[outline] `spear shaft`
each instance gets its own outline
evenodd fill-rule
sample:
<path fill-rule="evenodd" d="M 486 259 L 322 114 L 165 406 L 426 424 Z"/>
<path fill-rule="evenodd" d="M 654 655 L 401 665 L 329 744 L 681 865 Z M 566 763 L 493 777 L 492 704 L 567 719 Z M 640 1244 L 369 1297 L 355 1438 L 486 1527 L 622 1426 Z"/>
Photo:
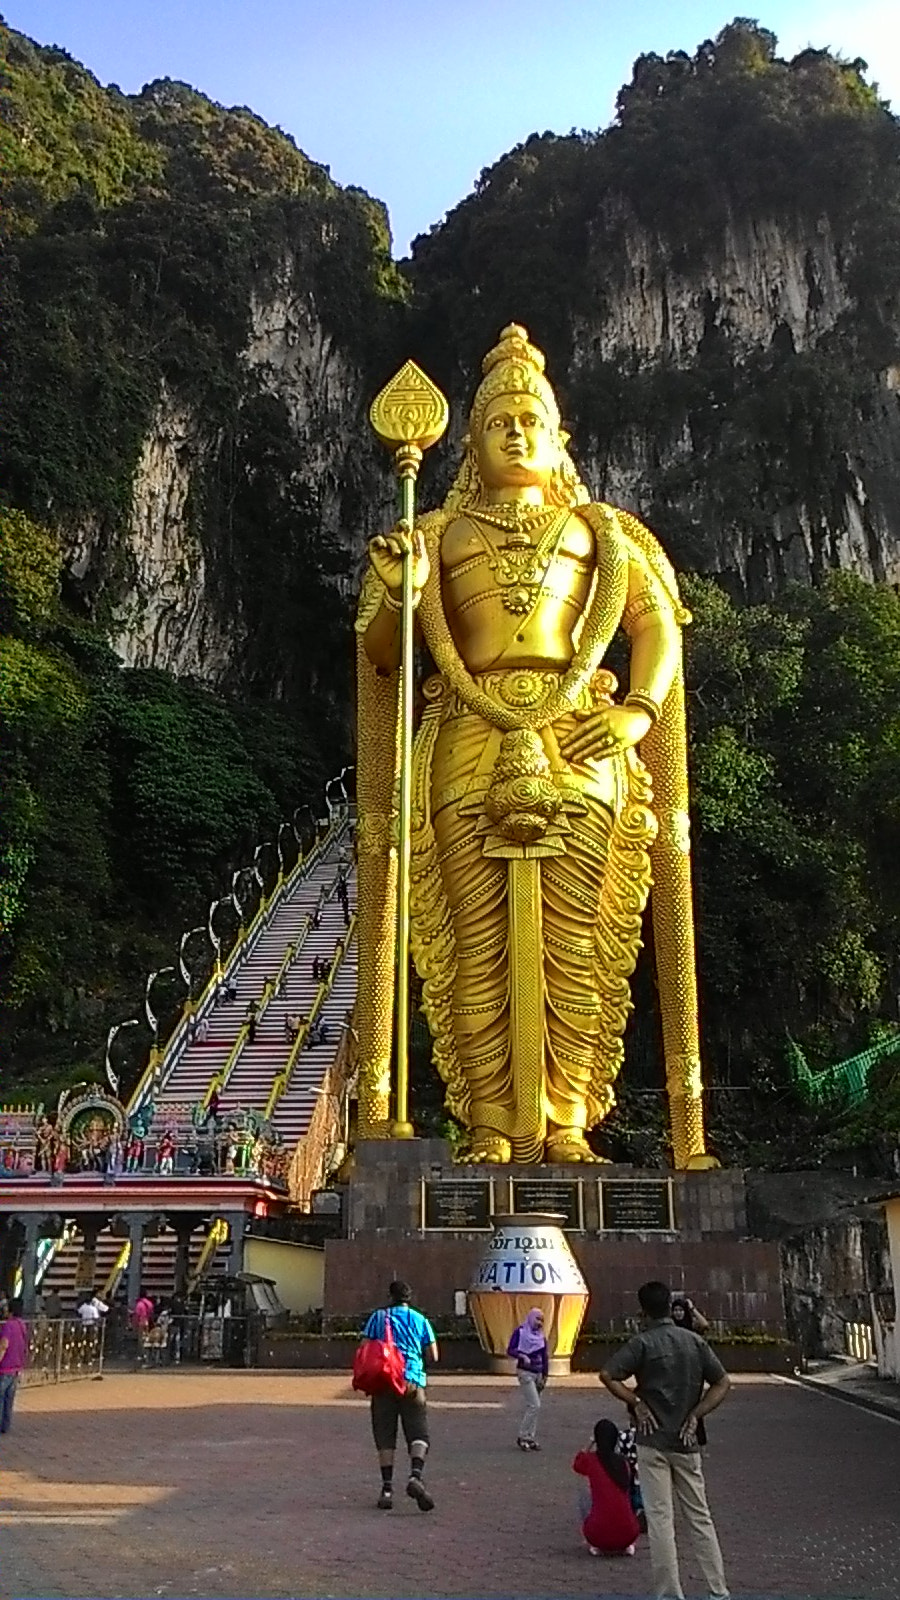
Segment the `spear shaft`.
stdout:
<path fill-rule="evenodd" d="M 413 532 L 415 520 L 415 488 L 422 452 L 416 445 L 404 445 L 396 452 L 395 463 L 400 483 L 401 527 L 404 534 L 401 603 L 401 637 L 399 726 L 397 968 L 395 1117 L 391 1130 L 394 1138 L 412 1138 L 415 1129 L 408 1119 L 409 1078 L 408 1050 L 409 1028 L 409 966 L 413 717 L 414 707 L 414 629 Z"/>
<path fill-rule="evenodd" d="M 413 571 L 416 482 L 424 450 L 436 443 L 446 429 L 450 411 L 443 395 L 414 362 L 408 361 L 376 398 L 370 409 L 370 420 L 377 435 L 392 452 L 400 489 L 400 522 L 394 534 L 401 542 L 402 560 L 400 687 L 398 709 L 398 808 L 396 954 L 395 1115 L 390 1130 L 392 1138 L 414 1138 L 414 1128 L 409 1119 L 409 977 L 413 715 L 414 705 L 414 596 Z"/>

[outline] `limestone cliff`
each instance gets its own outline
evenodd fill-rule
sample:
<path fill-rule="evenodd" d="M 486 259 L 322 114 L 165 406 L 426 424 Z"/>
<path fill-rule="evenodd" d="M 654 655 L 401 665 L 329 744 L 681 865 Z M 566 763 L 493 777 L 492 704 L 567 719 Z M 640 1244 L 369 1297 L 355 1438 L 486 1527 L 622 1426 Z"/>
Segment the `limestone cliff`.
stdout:
<path fill-rule="evenodd" d="M 770 369 L 758 377 L 757 401 L 778 411 L 780 382 L 796 359 L 839 352 L 843 338 L 849 343 L 858 311 L 827 215 L 813 219 L 728 216 L 719 238 L 707 247 L 701 269 L 687 270 L 633 215 L 626 226 L 620 283 L 591 319 L 582 315 L 573 320 L 572 383 L 581 394 L 604 381 L 607 366 L 635 377 L 695 380 L 697 392 L 682 413 L 663 420 L 656 434 L 631 423 L 605 450 L 596 439 L 582 460 L 588 477 L 607 498 L 651 515 L 652 505 L 664 533 L 669 509 L 677 504 L 683 529 L 696 532 L 695 542 L 673 550 L 682 563 L 733 576 L 738 591 L 760 599 L 792 580 L 808 582 L 833 566 L 881 581 L 900 581 L 900 420 L 896 366 L 872 367 L 861 376 L 857 410 L 840 438 L 825 439 L 826 499 L 803 494 L 804 484 L 780 472 L 787 441 L 752 426 L 736 438 L 727 399 L 743 401 L 761 361 Z M 715 478 L 719 452 L 730 455 L 736 445 L 753 474 L 744 504 L 715 503 L 714 494 L 704 493 L 704 476 Z M 716 345 L 727 352 L 731 369 L 728 395 L 717 396 L 713 360 Z M 606 251 L 602 225 L 590 240 L 595 267 Z"/>

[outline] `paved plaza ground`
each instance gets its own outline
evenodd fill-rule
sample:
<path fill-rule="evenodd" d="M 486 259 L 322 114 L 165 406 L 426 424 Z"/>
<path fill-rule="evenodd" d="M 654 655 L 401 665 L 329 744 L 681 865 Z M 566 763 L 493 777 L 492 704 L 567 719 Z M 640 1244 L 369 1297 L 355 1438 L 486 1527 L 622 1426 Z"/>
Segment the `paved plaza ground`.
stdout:
<path fill-rule="evenodd" d="M 606 1562 L 591 1558 L 579 1541 L 571 1460 L 598 1415 L 618 1413 L 591 1376 L 558 1381 L 546 1390 L 541 1454 L 523 1455 L 514 1448 L 518 1397 L 508 1380 L 466 1376 L 437 1378 L 431 1390 L 434 1447 L 429 1476 L 438 1507 L 426 1517 L 401 1492 L 390 1515 L 374 1509 L 379 1482 L 365 1406 L 340 1375 L 184 1372 L 119 1375 L 21 1394 L 12 1432 L 0 1441 L 0 1599 L 51 1597 L 165 1597 L 265 1597 L 535 1597 L 646 1596 L 650 1577 L 645 1540 L 634 1561 Z M 855 1600 L 895 1600 L 900 1590 L 900 1423 L 784 1380 L 741 1378 L 713 1425 L 706 1473 L 734 1595 L 851 1597 Z M 682 1572 L 687 1594 L 703 1592 L 687 1551 Z"/>

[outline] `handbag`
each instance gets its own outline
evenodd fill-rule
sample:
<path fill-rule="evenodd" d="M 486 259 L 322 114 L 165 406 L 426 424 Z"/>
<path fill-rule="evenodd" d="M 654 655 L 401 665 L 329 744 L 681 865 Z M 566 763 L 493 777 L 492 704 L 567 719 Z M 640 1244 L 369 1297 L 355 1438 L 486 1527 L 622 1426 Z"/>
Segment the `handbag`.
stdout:
<path fill-rule="evenodd" d="M 405 1357 L 394 1341 L 393 1332 L 389 1315 L 385 1312 L 385 1330 L 383 1339 L 371 1338 L 363 1339 L 356 1352 L 353 1366 L 352 1387 L 370 1396 L 384 1392 L 393 1392 L 402 1396 L 406 1393 Z"/>

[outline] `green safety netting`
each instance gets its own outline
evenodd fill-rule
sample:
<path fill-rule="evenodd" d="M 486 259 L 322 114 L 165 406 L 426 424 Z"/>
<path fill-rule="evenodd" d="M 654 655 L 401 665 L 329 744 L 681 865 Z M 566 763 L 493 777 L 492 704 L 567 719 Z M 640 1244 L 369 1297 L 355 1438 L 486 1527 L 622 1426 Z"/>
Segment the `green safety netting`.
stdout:
<path fill-rule="evenodd" d="M 788 1063 L 795 1083 L 802 1094 L 810 1103 L 820 1105 L 832 1099 L 840 1098 L 850 1105 L 859 1104 L 866 1098 L 870 1071 L 875 1064 L 900 1050 L 900 1033 L 893 1037 L 882 1041 L 840 1063 L 816 1073 L 811 1072 L 801 1047 L 789 1036 L 787 1045 Z"/>

